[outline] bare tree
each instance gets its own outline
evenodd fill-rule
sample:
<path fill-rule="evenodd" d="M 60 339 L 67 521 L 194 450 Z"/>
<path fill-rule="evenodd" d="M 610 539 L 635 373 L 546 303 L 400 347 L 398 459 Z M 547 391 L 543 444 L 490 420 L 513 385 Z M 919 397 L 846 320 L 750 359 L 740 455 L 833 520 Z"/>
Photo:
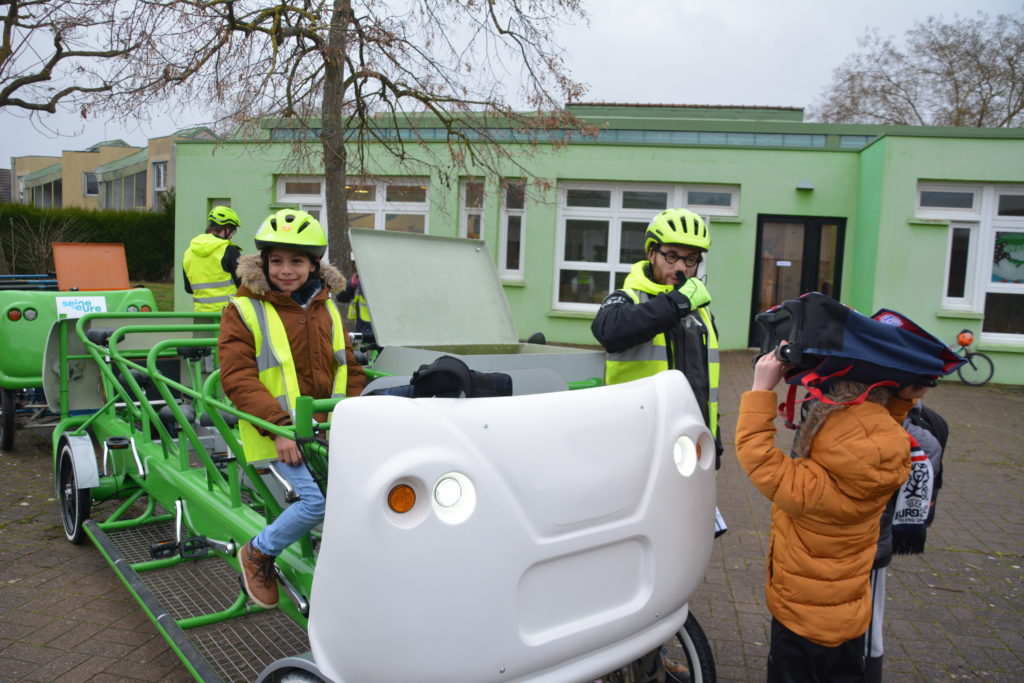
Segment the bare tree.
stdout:
<path fill-rule="evenodd" d="M 861 52 L 849 56 L 833 74 L 833 82 L 823 91 L 821 101 L 811 108 L 810 119 L 831 122 L 970 127 L 1018 127 L 1024 125 L 1024 13 L 991 17 L 980 12 L 976 18 L 956 18 L 948 24 L 933 16 L 917 24 L 906 35 L 906 47 L 903 51 L 889 38 L 882 39 L 877 30 L 868 30 L 859 42 Z"/>
<path fill-rule="evenodd" d="M 373 173 L 374 165 L 367 155 L 368 143 L 416 169 L 450 169 L 458 167 L 497 172 L 499 166 L 516 163 L 508 142 L 561 142 L 582 124 L 564 110 L 564 102 L 581 97 L 584 88 L 569 77 L 555 42 L 555 29 L 563 22 L 584 17 L 578 0 L 283 0 L 279 5 L 257 0 L 139 0 L 134 4 L 148 26 L 143 45 L 123 60 L 134 85 L 97 99 L 106 109 L 124 116 L 168 97 L 215 107 L 224 121 L 250 122 L 249 134 L 261 133 L 257 120 L 280 119 L 273 127 L 300 141 L 319 139 L 327 185 L 326 212 L 331 231 L 330 259 L 338 265 L 351 267 L 345 178 Z M 526 113 L 508 104 L 517 100 L 526 104 Z M 434 151 L 438 141 L 447 143 L 440 157 Z"/>
<path fill-rule="evenodd" d="M 56 113 L 58 105 L 77 106 L 83 96 L 112 91 L 120 85 L 120 74 L 114 60 L 128 56 L 140 43 L 136 19 L 130 9 L 105 0 L 1 0 L 3 32 L 0 48 L 0 107 L 20 108 L 32 112 Z"/>

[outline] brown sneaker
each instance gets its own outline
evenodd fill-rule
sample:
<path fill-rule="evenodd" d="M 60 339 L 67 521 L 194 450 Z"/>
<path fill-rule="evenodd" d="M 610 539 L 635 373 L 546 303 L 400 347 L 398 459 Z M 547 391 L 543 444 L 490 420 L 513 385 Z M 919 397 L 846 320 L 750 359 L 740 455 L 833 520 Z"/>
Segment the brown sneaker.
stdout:
<path fill-rule="evenodd" d="M 262 553 L 254 547 L 250 541 L 239 550 L 238 556 L 245 590 L 254 603 L 261 607 L 269 609 L 277 606 L 279 601 L 276 572 L 274 563 L 275 557 Z"/>

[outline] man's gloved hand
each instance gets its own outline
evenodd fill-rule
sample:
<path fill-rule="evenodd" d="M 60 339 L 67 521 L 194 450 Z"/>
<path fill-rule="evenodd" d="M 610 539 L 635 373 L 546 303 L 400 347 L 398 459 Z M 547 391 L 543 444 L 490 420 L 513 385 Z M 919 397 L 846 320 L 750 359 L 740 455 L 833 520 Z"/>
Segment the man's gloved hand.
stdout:
<path fill-rule="evenodd" d="M 694 311 L 701 307 L 708 305 L 711 301 L 711 297 L 703 281 L 697 278 L 686 278 L 677 290 L 688 302 L 690 311 Z"/>

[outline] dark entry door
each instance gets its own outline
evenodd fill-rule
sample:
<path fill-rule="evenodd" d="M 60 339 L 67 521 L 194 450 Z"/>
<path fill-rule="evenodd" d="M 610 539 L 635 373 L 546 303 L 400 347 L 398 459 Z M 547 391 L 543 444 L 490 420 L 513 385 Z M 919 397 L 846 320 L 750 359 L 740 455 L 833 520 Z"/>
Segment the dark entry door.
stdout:
<path fill-rule="evenodd" d="M 760 330 L 753 320 L 753 316 L 783 301 L 810 291 L 818 291 L 839 300 L 845 220 L 838 218 L 780 216 L 763 215 L 758 218 L 757 245 L 749 339 L 750 346 L 760 346 Z"/>

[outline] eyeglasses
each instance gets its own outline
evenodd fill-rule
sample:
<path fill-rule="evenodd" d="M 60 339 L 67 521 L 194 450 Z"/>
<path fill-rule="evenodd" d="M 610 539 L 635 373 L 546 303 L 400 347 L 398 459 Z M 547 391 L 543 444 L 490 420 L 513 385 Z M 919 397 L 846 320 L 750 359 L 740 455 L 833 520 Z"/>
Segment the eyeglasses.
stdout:
<path fill-rule="evenodd" d="M 655 251 L 665 259 L 668 264 L 674 264 L 679 261 L 682 260 L 687 267 L 693 267 L 700 263 L 702 259 L 700 255 L 689 254 L 684 256 L 681 256 L 673 252 L 666 252 L 659 250 Z"/>

